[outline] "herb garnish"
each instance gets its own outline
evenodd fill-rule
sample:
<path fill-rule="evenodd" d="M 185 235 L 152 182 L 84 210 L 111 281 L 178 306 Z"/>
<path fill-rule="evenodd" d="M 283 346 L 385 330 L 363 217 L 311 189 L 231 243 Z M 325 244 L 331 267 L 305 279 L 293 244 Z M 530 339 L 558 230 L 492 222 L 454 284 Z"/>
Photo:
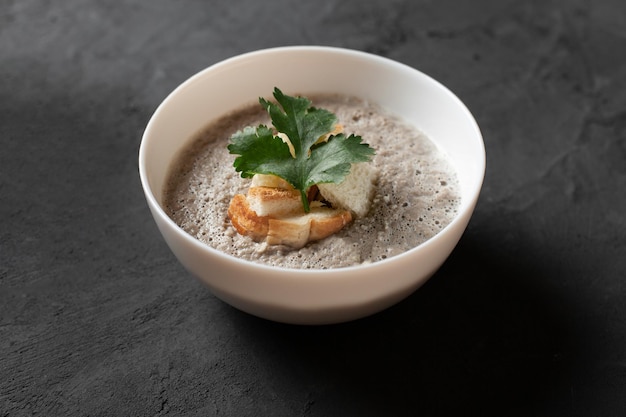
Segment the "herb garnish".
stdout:
<path fill-rule="evenodd" d="M 310 211 L 307 190 L 313 185 L 323 183 L 341 183 L 349 173 L 352 163 L 369 161 L 375 151 L 367 144 L 362 142 L 362 138 L 353 134 L 347 136 L 342 133 L 332 135 L 325 141 L 318 141 L 324 136 L 332 132 L 337 120 L 336 116 L 331 112 L 311 106 L 311 101 L 304 97 L 293 97 L 283 94 L 276 86 L 273 93 L 278 104 L 270 102 L 261 97 L 258 102 L 268 111 L 275 130 L 287 136 L 292 146 L 295 156 L 291 153 L 289 145 L 271 129 L 264 125 L 256 127 L 247 127 L 231 136 L 228 147 L 229 153 L 239 155 L 235 160 L 233 165 L 243 178 L 250 178 L 256 174 L 266 174 L 278 176 L 292 185 L 295 189 L 299 190 L 305 213 Z"/>

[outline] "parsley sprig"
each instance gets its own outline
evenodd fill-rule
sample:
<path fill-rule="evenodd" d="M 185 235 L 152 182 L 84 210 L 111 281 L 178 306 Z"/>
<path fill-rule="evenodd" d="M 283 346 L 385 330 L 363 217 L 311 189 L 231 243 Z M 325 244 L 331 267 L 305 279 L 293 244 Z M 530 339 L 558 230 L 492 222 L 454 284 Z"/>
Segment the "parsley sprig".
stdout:
<path fill-rule="evenodd" d="M 256 127 L 247 127 L 231 136 L 228 149 L 231 154 L 239 155 L 235 160 L 233 165 L 243 178 L 250 178 L 256 174 L 267 174 L 277 176 L 285 180 L 300 192 L 304 210 L 309 213 L 310 207 L 306 192 L 311 186 L 322 183 L 341 183 L 349 173 L 352 163 L 369 161 L 375 151 L 367 144 L 362 142 L 362 138 L 353 134 L 347 136 L 342 133 L 330 136 L 327 141 L 318 141 L 321 137 L 332 132 L 337 120 L 336 116 L 331 112 L 311 106 L 311 101 L 304 97 L 292 97 L 284 94 L 276 87 L 272 93 L 278 104 L 259 98 L 259 102 L 268 112 L 275 130 L 287 136 L 293 147 L 295 157 L 291 152 L 288 144 L 271 129 L 264 125 Z"/>

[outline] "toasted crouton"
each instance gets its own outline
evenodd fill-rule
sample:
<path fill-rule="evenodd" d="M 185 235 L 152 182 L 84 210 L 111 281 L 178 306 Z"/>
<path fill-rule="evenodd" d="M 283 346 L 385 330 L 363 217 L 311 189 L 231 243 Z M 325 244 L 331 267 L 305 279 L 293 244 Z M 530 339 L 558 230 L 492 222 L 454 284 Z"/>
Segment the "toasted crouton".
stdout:
<path fill-rule="evenodd" d="M 309 241 L 310 229 L 310 218 L 306 215 L 302 215 L 300 216 L 294 216 L 286 218 L 273 219 L 269 219 L 268 226 L 269 224 L 266 242 L 271 245 L 283 244 L 295 248 L 301 248 Z"/>
<path fill-rule="evenodd" d="M 310 213 L 308 214 L 311 220 L 310 228 L 309 241 L 314 241 L 323 239 L 337 232 L 352 221 L 352 216 L 350 211 L 339 209 L 331 209 L 323 207 L 318 208 L 312 208 Z"/>
<path fill-rule="evenodd" d="M 358 217 L 364 217 L 369 210 L 375 189 L 375 183 L 377 174 L 376 170 L 367 163 L 357 163 L 352 165 L 350 172 L 346 178 L 341 183 L 337 184 L 332 183 L 318 184 L 319 191 L 324 199 L 331 203 L 333 207 L 346 209 L 351 211 Z"/>
<path fill-rule="evenodd" d="M 267 244 L 284 244 L 296 248 L 300 248 L 310 242 L 325 238 L 339 231 L 352 220 L 350 212 L 345 210 L 333 209 L 325 207 L 312 208 L 310 213 L 297 216 L 275 219 L 270 218 L 268 222 L 268 229 Z"/>
<path fill-rule="evenodd" d="M 270 187 L 284 189 L 293 189 L 293 187 L 286 181 L 278 176 L 265 174 L 255 174 L 252 179 L 250 187 Z"/>
<path fill-rule="evenodd" d="M 258 216 L 250 207 L 246 198 L 243 194 L 237 194 L 232 199 L 228 209 L 228 217 L 230 218 L 231 222 L 239 234 L 250 237 L 256 241 L 262 241 L 267 235 L 269 226 L 268 222 L 269 218 L 266 216 Z"/>
<path fill-rule="evenodd" d="M 271 216 L 275 218 L 303 212 L 303 208 L 300 193 L 294 189 L 288 190 L 279 188 L 267 187 L 250 187 L 247 196 L 248 203 L 253 211 L 260 216 Z"/>

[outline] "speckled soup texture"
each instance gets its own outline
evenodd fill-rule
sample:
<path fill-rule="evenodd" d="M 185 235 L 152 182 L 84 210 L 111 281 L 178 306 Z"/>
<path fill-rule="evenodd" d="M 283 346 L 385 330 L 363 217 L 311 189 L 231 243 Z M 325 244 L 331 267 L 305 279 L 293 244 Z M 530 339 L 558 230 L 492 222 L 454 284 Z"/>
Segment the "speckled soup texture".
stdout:
<path fill-rule="evenodd" d="M 250 180 L 241 178 L 232 166 L 235 157 L 227 151 L 229 136 L 247 125 L 270 124 L 267 113 L 256 103 L 210 123 L 181 153 L 171 167 L 164 191 L 164 204 L 167 214 L 190 235 L 218 250 L 250 261 L 289 268 L 327 269 L 345 267 L 378 261 L 397 255 L 421 244 L 443 229 L 455 217 L 460 201 L 460 191 L 454 168 L 439 148 L 420 131 L 371 103 L 356 98 L 332 95 L 310 96 L 314 106 L 327 109 L 335 113 L 347 134 L 355 133 L 377 151 L 372 163 L 378 172 L 376 191 L 368 216 L 356 219 L 337 234 L 298 250 L 256 242 L 235 232 L 227 216 L 228 205 L 235 194 L 247 192 Z"/>

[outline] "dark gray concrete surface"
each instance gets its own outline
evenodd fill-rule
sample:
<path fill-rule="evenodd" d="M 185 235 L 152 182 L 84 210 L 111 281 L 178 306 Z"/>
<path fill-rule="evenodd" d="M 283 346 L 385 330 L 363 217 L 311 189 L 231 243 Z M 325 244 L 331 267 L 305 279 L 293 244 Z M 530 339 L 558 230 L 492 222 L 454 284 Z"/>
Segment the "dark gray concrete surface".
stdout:
<path fill-rule="evenodd" d="M 0 416 L 595 416 L 625 416 L 626 408 L 626 4 L 622 1 L 273 1 L 3 0 L 0 4 Z M 138 179 L 137 152 L 143 128 L 159 102 L 184 79 L 221 59 L 260 48 L 294 44 L 317 44 L 347 47 L 387 56 L 424 71 L 450 87 L 472 110 L 485 135 L 488 165 L 483 192 L 469 228 L 447 263 L 425 286 L 403 302 L 375 316 L 342 325 L 311 327 L 281 325 L 252 317 L 222 303 L 183 270 L 162 241 L 148 211 Z"/>

